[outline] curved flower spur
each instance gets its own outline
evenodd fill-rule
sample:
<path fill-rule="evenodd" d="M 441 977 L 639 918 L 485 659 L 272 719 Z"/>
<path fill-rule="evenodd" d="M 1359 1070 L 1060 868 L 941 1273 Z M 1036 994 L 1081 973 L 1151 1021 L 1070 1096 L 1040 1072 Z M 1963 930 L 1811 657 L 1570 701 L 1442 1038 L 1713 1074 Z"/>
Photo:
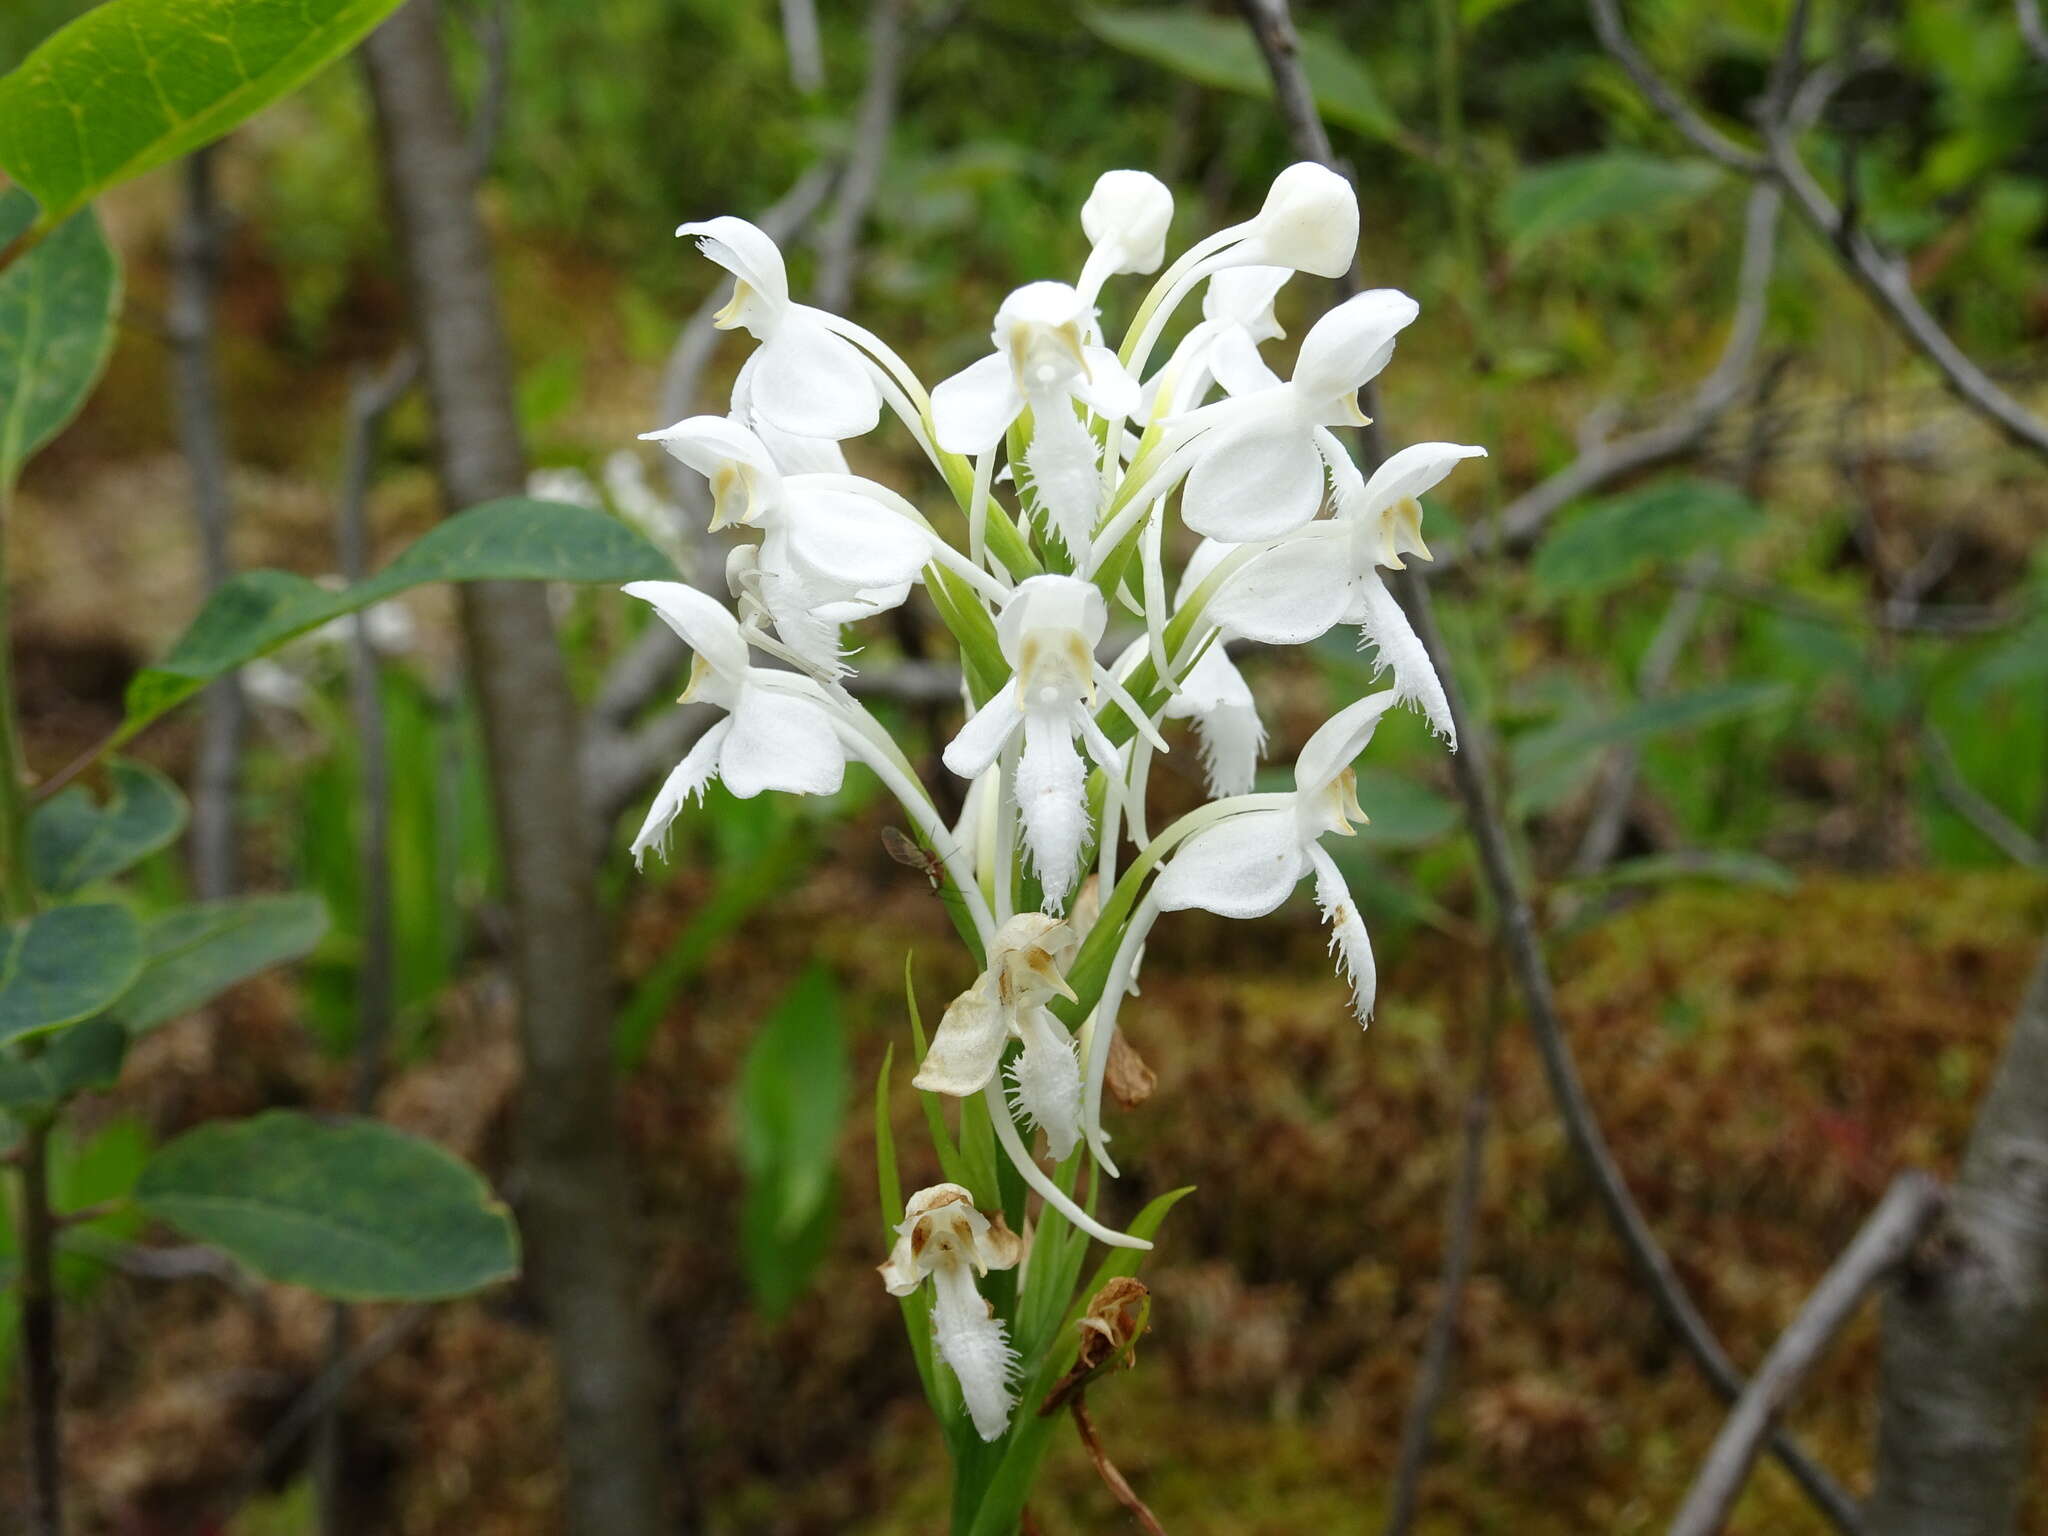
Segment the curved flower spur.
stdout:
<path fill-rule="evenodd" d="M 1346 181 L 1308 163 L 1281 172 L 1254 217 L 1198 240 L 1164 266 L 1175 206 L 1168 188 L 1142 171 L 1106 172 L 1080 211 L 1089 252 L 1075 279 L 1026 282 L 998 306 L 986 355 L 930 390 L 886 343 L 855 323 L 797 301 L 773 240 L 728 216 L 681 226 L 735 282 L 719 324 L 754 337 L 725 416 L 696 416 L 647 435 L 711 481 L 714 530 L 741 537 L 726 572 L 737 611 L 675 582 L 632 586 L 695 652 L 689 697 L 726 711 L 667 779 L 633 845 L 642 858 L 714 776 L 735 792 L 832 793 L 850 761 L 869 767 L 897 800 L 957 907 L 979 974 L 947 1009 L 914 1078 L 919 1090 L 955 1099 L 961 1143 L 998 1144 L 1038 1207 L 987 1169 L 913 1196 L 884 1276 L 892 1292 L 932 1287 L 935 1341 L 983 1438 L 1003 1436 L 1018 1382 L 1036 1382 L 1062 1348 L 1053 1337 L 1088 1238 L 1135 1250 L 1151 1244 L 1099 1221 L 1081 1147 L 1110 1176 L 1101 1100 L 1119 1013 L 1158 915 L 1192 906 L 1243 919 L 1271 912 L 1309 875 L 1361 1020 L 1373 1007 L 1374 960 L 1362 920 L 1323 841 L 1363 822 L 1349 767 L 1389 708 L 1411 702 L 1449 739 L 1441 683 L 1378 573 L 1425 551 L 1420 501 L 1476 446 L 1421 442 L 1363 476 L 1330 428 L 1359 421 L 1358 390 L 1386 368 L 1420 308 L 1395 288 L 1375 289 L 1331 308 L 1306 331 L 1290 371 L 1261 350 L 1284 338 L 1274 299 L 1297 273 L 1330 279 L 1351 266 L 1359 211 Z M 960 646 L 967 716 L 942 758 L 968 788 L 958 829 L 948 826 L 904 749 L 850 691 L 845 630 L 910 599 L 919 587 Z M 1265 744 L 1257 689 L 1223 643 L 1304 644 L 1339 624 L 1357 624 L 1393 685 L 1339 711 L 1303 746 L 1287 793 L 1251 793 Z M 1193 724 L 1212 801 L 1154 835 L 1145 813 L 1150 766 L 1177 722 Z M 934 468 L 944 511 L 849 470 L 846 448 L 891 417 Z M 1118 279 L 1156 273 L 1113 351 L 1098 304 Z M 1039 1250 L 993 1315 L 975 1281 L 1021 1259 L 1019 1239 L 1035 1209 Z M 1200 294 L 1200 313 L 1155 369 L 1149 362 L 1183 303 Z"/>

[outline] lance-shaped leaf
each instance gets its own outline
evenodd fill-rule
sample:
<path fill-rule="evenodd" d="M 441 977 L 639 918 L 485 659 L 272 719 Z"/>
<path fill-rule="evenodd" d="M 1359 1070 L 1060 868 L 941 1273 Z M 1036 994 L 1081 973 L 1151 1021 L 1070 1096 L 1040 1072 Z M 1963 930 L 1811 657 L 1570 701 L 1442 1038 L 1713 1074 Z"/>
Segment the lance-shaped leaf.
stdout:
<path fill-rule="evenodd" d="M 36 809 L 29 828 L 29 861 L 36 884 L 48 894 L 63 895 L 120 872 L 174 840 L 185 823 L 187 806 L 176 787 L 158 771 L 136 762 L 116 761 L 110 765 L 111 790 L 104 804 L 96 804 L 84 786 L 73 786 Z"/>
<path fill-rule="evenodd" d="M 198 149 L 286 94 L 351 48 L 394 8 L 399 0 L 109 0 L 49 37 L 0 83 L 0 165 L 43 206 L 43 224 L 55 225 L 109 186 Z"/>
<path fill-rule="evenodd" d="M 433 1143 L 366 1120 L 321 1121 L 301 1114 L 276 1110 L 246 1120 L 210 1123 L 177 1139 L 153 1156 L 136 1185 L 135 1198 L 144 1210 L 188 1236 L 221 1249 L 266 1279 L 300 1285 L 343 1300 L 432 1299 L 465 1294 L 517 1273 L 519 1244 L 509 1215 L 476 1171 Z"/>
<path fill-rule="evenodd" d="M 233 898 L 175 909 L 150 921 L 144 933 L 145 960 L 140 970 L 111 1011 L 130 1032 L 139 1032 L 197 1008 L 243 980 L 308 953 L 326 932 L 327 913 L 317 896 L 298 895 Z"/>
<path fill-rule="evenodd" d="M 473 507 L 435 527 L 376 576 L 338 591 L 291 573 L 264 569 L 236 576 L 218 589 L 161 663 L 140 672 L 128 687 L 122 741 L 223 674 L 334 618 L 360 610 L 415 586 L 435 581 L 542 580 L 616 584 L 637 580 L 674 580 L 672 564 L 640 534 L 618 520 L 591 508 L 514 496 Z"/>
<path fill-rule="evenodd" d="M 80 1091 L 110 1085 L 119 1074 L 129 1039 L 125 1030 L 111 1017 L 103 1014 L 84 1020 L 57 1033 L 38 1054 L 18 1059 L 0 1059 L 0 1110 L 19 1111 L 54 1107 Z"/>
<path fill-rule="evenodd" d="M 1234 18 L 1206 15 L 1193 8 L 1090 10 L 1083 12 L 1083 23 L 1111 45 L 1204 85 L 1262 98 L 1271 98 L 1273 82 L 1249 29 Z M 1359 57 L 1331 36 L 1305 26 L 1300 31 L 1301 61 L 1320 113 L 1328 120 L 1375 139 L 1400 142 L 1400 127 Z"/>
<path fill-rule="evenodd" d="M 42 1033 L 97 1014 L 125 992 L 143 962 L 141 926 L 127 908 L 110 903 L 60 907 L 0 927 L 0 1044 Z"/>
<path fill-rule="evenodd" d="M 111 346 L 120 286 L 118 266 L 89 210 L 65 223 L 37 248 L 0 273 L 0 498 L 12 487 L 25 461 L 72 419 L 97 379 Z M 0 250 L 22 235 L 34 221 L 35 202 L 17 187 L 0 194 Z"/>

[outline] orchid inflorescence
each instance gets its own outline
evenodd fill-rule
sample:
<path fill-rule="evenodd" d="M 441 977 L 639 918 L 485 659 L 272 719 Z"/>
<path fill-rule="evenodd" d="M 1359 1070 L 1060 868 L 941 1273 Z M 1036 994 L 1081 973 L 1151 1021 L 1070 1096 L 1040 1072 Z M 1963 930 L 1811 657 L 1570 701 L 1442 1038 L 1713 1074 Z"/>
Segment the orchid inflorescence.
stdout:
<path fill-rule="evenodd" d="M 990 1126 L 1024 1183 L 1073 1226 L 1113 1247 L 1151 1246 L 1101 1224 L 1030 1152 L 1018 1117 L 1043 1132 L 1052 1160 L 1065 1165 L 1080 1145 L 1113 1177 L 1101 1101 L 1117 1015 L 1158 915 L 1192 907 L 1240 919 L 1269 914 L 1309 874 L 1362 1023 L 1373 1011 L 1375 963 L 1357 908 L 1322 840 L 1364 821 L 1350 769 L 1389 706 L 1413 703 L 1448 742 L 1453 730 L 1440 679 L 1379 574 L 1426 550 L 1417 499 L 1480 447 L 1422 442 L 1362 475 L 1331 428 L 1362 423 L 1358 392 L 1384 368 L 1419 306 L 1395 289 L 1365 291 L 1329 310 L 1303 337 L 1290 379 L 1275 374 L 1260 347 L 1284 336 L 1273 303 L 1296 272 L 1336 279 L 1354 260 L 1359 210 L 1348 182 L 1309 162 L 1282 171 L 1255 217 L 1202 239 L 1161 270 L 1174 200 L 1157 178 L 1125 169 L 1102 175 L 1080 213 L 1091 250 L 1076 283 L 1029 282 L 998 307 L 988 354 L 929 391 L 896 353 L 863 327 L 793 299 L 782 254 L 766 233 L 726 216 L 679 228 L 736 281 L 717 324 L 755 337 L 725 416 L 697 415 L 646 436 L 710 481 L 714 528 L 750 530 L 726 563 L 732 607 L 679 582 L 631 584 L 695 654 L 686 699 L 724 711 L 668 776 L 632 846 L 637 860 L 663 845 L 673 819 L 716 778 L 733 794 L 835 792 L 850 759 L 870 767 L 899 801 L 954 892 L 983 969 L 946 1011 L 914 1080 L 921 1090 L 984 1102 Z M 883 1277 L 899 1295 L 933 1283 L 935 1339 L 983 1439 L 1004 1433 L 1016 1363 L 1002 1323 L 978 1299 L 975 1276 L 1017 1263 L 1019 1240 L 956 1184 L 915 1193 Z M 959 824 L 948 826 L 899 745 L 850 691 L 845 628 L 899 606 L 920 583 L 961 647 L 968 719 L 943 750 L 944 767 L 970 784 Z M 1392 685 L 1344 707 L 1309 738 L 1285 793 L 1252 792 L 1265 728 L 1227 642 L 1299 645 L 1353 624 Z M 850 471 L 840 444 L 878 428 L 886 408 L 908 431 L 957 504 L 939 521 L 897 491 Z M 1148 774 L 1168 720 L 1192 723 L 1212 801 L 1153 835 L 1145 814 Z M 1096 301 L 1109 278 L 1158 272 L 1117 351 L 1105 345 Z M 1147 370 L 1171 318 L 1200 289 L 1202 313 L 1159 367 Z M 1170 588 L 1166 563 L 1174 512 L 1197 542 Z M 1129 644 L 1105 646 L 1113 614 L 1134 620 Z"/>

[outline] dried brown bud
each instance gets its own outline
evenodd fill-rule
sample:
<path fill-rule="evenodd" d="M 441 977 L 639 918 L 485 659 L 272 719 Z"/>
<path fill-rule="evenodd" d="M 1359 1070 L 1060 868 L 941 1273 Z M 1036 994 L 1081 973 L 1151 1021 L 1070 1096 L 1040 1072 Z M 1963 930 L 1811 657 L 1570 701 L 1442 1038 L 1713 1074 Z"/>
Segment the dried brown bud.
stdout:
<path fill-rule="evenodd" d="M 1136 1279 L 1121 1277 L 1109 1280 L 1091 1300 L 1079 1324 L 1082 1334 L 1079 1368 L 1093 1371 L 1121 1357 L 1125 1367 L 1135 1363 L 1134 1343 L 1149 1321 L 1149 1289 Z"/>
<path fill-rule="evenodd" d="M 1150 1098 L 1156 1085 L 1156 1075 L 1139 1055 L 1119 1027 L 1112 1035 L 1105 1072 L 1105 1086 L 1119 1106 L 1126 1110 L 1136 1109 Z"/>

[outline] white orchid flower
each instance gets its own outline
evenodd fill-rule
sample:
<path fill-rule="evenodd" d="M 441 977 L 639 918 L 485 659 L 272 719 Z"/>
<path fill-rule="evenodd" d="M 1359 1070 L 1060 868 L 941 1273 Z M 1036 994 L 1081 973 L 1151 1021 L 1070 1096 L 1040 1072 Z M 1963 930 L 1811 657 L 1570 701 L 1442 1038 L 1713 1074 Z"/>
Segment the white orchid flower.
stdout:
<path fill-rule="evenodd" d="M 764 536 L 752 570 L 761 599 L 782 639 L 806 661 L 833 676 L 844 674 L 838 635 L 840 625 L 899 606 L 926 564 L 941 560 L 986 589 L 993 579 L 950 551 L 892 491 L 855 476 L 830 473 L 785 474 L 760 436 L 729 418 L 699 415 L 643 436 L 708 478 L 713 498 L 712 532 L 734 525 L 756 529 Z"/>
<path fill-rule="evenodd" d="M 1332 717 L 1308 740 L 1296 762 L 1294 792 L 1284 807 L 1250 809 L 1195 832 L 1177 851 L 1159 877 L 1152 896 L 1162 912 L 1196 907 L 1228 917 L 1255 918 L 1274 911 L 1307 873 L 1315 873 L 1318 900 L 1342 968 L 1353 986 L 1355 1012 L 1363 1023 L 1371 1017 L 1375 985 L 1374 963 L 1367 935 L 1338 868 L 1319 843 L 1324 835 L 1350 836 L 1367 818 L 1357 802 L 1351 762 L 1363 751 L 1396 694 L 1390 690 L 1368 696 Z"/>
<path fill-rule="evenodd" d="M 1352 762 L 1365 748 L 1396 694 L 1391 689 L 1365 697 L 1330 718 L 1308 739 L 1296 761 L 1293 792 L 1250 795 L 1218 802 L 1198 814 L 1211 818 L 1180 844 L 1139 906 L 1112 961 L 1090 1036 L 1084 1095 L 1084 1133 L 1103 1170 L 1115 1176 L 1102 1129 L 1101 1104 L 1109 1044 L 1119 1010 L 1151 926 L 1161 912 L 1198 908 L 1231 918 L 1252 919 L 1277 910 L 1305 875 L 1315 875 L 1317 899 L 1342 973 L 1352 986 L 1354 1011 L 1362 1024 L 1370 1021 L 1377 978 L 1369 938 L 1340 870 L 1319 842 L 1324 835 L 1348 836 L 1367 819 L 1357 801 Z"/>
<path fill-rule="evenodd" d="M 1420 496 L 1442 481 L 1461 460 L 1486 455 L 1478 446 L 1430 442 L 1406 447 L 1388 458 L 1367 481 L 1342 452 L 1327 461 L 1337 482 L 1335 519 L 1314 523 L 1249 560 L 1211 598 L 1203 617 L 1228 633 L 1278 646 L 1309 643 L 1340 622 L 1360 625 L 1360 645 L 1373 644 L 1379 669 L 1391 668 L 1400 701 L 1419 705 L 1437 733 L 1456 746 L 1444 689 L 1417 635 L 1378 573 L 1381 566 L 1401 570 L 1403 553 L 1430 558 L 1420 535 Z"/>
<path fill-rule="evenodd" d="M 1067 1158 L 1080 1137 L 1081 1077 L 1073 1037 L 1046 1007 L 1055 996 L 1076 1000 L 1063 975 L 1078 951 L 1079 933 L 1067 923 L 1044 914 L 1024 913 L 1010 918 L 997 933 L 990 948 L 987 968 L 947 1008 L 913 1084 L 918 1088 L 963 1097 L 982 1091 L 994 1077 L 1009 1039 L 1021 1040 L 1023 1048 L 1009 1074 L 1018 1108 L 1044 1131 L 1054 1161 Z"/>
<path fill-rule="evenodd" d="M 1137 409 L 1138 390 L 1113 353 L 1086 340 L 1093 313 L 1078 291 L 1062 282 L 1030 283 L 1010 294 L 998 311 L 992 333 L 995 351 L 938 385 L 932 392 L 931 407 L 936 442 L 945 451 L 979 457 L 989 453 L 1028 407 L 1032 415 L 1032 436 L 1022 463 L 1032 489 L 1070 551 L 1085 551 L 1104 497 L 1098 444 L 1075 409 L 1076 401 L 1111 424 L 1112 432 Z"/>
<path fill-rule="evenodd" d="M 796 434 L 781 429 L 754 408 L 751 385 L 762 353 L 758 348 L 743 364 L 733 384 L 729 416 L 750 428 L 769 449 L 775 463 L 786 473 L 850 473 L 849 466 L 837 439 Z"/>
<path fill-rule="evenodd" d="M 1084 304 L 1091 304 L 1110 275 L 1152 273 L 1161 265 L 1174 208 L 1172 193 L 1158 178 L 1140 170 L 1111 170 L 1100 175 L 1081 211 L 1081 222 L 1092 248 L 1077 287 Z"/>
<path fill-rule="evenodd" d="M 664 847 L 668 829 L 687 801 L 700 796 L 714 778 L 738 798 L 750 798 L 767 789 L 800 794 L 831 794 L 841 786 L 847 756 L 819 685 L 803 675 L 752 667 L 747 644 L 736 619 L 715 600 L 679 582 L 643 581 L 629 584 L 621 590 L 648 603 L 694 653 L 690 681 L 679 702 L 704 701 L 728 712 L 704 732 L 662 785 L 631 848 L 637 864 L 643 864 L 648 850 Z"/>
<path fill-rule="evenodd" d="M 939 1357 L 953 1371 L 975 1428 L 984 1441 L 993 1442 L 1004 1434 L 1015 1399 L 1012 1385 L 1019 1361 L 1002 1324 L 978 1292 L 976 1277 L 994 1269 L 1013 1269 L 1023 1256 L 1023 1243 L 998 1215 L 992 1220 L 974 1206 L 971 1193 L 959 1185 L 944 1183 L 916 1191 L 909 1199 L 893 1252 L 879 1270 L 889 1294 L 908 1297 L 927 1281 L 931 1282 L 933 1338 Z"/>
<path fill-rule="evenodd" d="M 985 773 L 1020 730 L 1025 738 L 1013 790 L 1027 848 L 1041 882 L 1047 911 L 1059 911 L 1079 874 L 1079 855 L 1088 831 L 1087 770 L 1076 737 L 1114 785 L 1120 773 L 1119 753 L 1092 719 L 1098 686 L 1107 693 L 1160 751 L 1166 749 L 1142 711 L 1093 655 L 1106 627 L 1106 607 L 1099 589 L 1078 577 L 1043 574 L 1020 583 L 999 617 L 996 636 L 1014 675 L 962 728 L 943 752 L 946 768 L 970 780 Z"/>
<path fill-rule="evenodd" d="M 1305 336 L 1291 381 L 1205 406 L 1172 424 L 1201 434 L 1191 440 L 1180 514 L 1187 527 L 1208 537 L 1238 542 L 1277 538 L 1313 520 L 1323 501 L 1327 461 L 1344 453 L 1327 429 L 1336 425 L 1363 425 L 1357 392 L 1381 371 L 1392 356 L 1395 338 L 1420 312 L 1414 300 L 1394 289 L 1380 289 L 1358 295 L 1326 313 Z"/>
<path fill-rule="evenodd" d="M 701 252 L 736 278 L 733 298 L 714 317 L 719 329 L 745 329 L 762 344 L 750 364 L 750 408 L 760 418 L 785 433 L 838 440 L 862 435 L 878 425 L 882 398 L 870 362 L 852 342 L 836 332 L 827 313 L 791 300 L 783 257 L 771 237 L 754 225 L 731 215 L 679 225 L 677 236 L 695 236 Z"/>

